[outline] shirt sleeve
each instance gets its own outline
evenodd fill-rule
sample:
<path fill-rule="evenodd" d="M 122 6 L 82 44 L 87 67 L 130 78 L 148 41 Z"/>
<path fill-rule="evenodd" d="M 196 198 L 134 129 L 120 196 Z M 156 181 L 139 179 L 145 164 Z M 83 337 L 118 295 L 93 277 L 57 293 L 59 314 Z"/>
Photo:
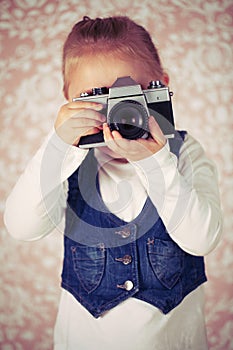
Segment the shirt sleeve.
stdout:
<path fill-rule="evenodd" d="M 168 143 L 157 153 L 150 157 L 134 163 L 150 197 L 165 225 L 168 232 L 173 240 L 185 251 L 191 254 L 201 256 L 206 255 L 215 248 L 220 239 L 222 230 L 222 214 L 219 195 L 217 173 L 214 163 L 208 159 L 201 145 L 193 138 L 187 134 L 181 147 L 180 152 L 179 159 L 170 151 Z"/>
<path fill-rule="evenodd" d="M 78 168 L 88 152 L 67 144 L 60 139 L 54 130 L 53 130 L 27 166 L 25 170 L 18 180 L 7 199 L 5 206 L 4 219 L 5 224 L 10 234 L 16 239 L 29 241 L 39 239 L 51 232 L 53 229 L 58 228 L 60 224 L 62 231 L 64 227 L 64 215 L 66 207 L 67 193 L 68 189 L 67 182 L 67 178 Z"/>

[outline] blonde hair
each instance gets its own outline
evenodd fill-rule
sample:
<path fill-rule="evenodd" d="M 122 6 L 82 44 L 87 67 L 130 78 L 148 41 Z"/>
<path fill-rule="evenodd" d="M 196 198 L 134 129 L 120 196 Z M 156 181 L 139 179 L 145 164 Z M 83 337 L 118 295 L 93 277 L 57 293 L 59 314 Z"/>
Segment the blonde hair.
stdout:
<path fill-rule="evenodd" d="M 132 59 L 138 60 L 143 62 L 145 66 L 156 72 L 159 76 L 163 77 L 163 69 L 157 49 L 153 43 L 150 35 L 144 28 L 125 16 L 118 16 L 103 18 L 90 19 L 86 15 L 83 19 L 74 25 L 64 44 L 63 51 L 63 91 L 66 98 L 68 98 L 68 89 L 73 69 L 77 64 L 80 57 L 90 54 L 104 54 L 112 53 L 118 57 L 128 57 Z"/>

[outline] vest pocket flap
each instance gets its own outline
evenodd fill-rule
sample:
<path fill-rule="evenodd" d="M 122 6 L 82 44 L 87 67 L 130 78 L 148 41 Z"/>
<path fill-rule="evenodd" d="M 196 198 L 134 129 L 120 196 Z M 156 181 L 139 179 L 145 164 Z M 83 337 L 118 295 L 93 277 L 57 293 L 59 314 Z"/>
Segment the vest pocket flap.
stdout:
<path fill-rule="evenodd" d="M 148 247 L 148 254 L 150 263 L 154 273 L 163 286 L 169 289 L 173 288 L 178 281 L 183 269 L 184 252 L 181 249 L 175 242 L 171 241 L 167 241 L 153 238 L 149 240 L 147 245 Z"/>
<path fill-rule="evenodd" d="M 97 288 L 101 281 L 103 276 L 105 265 L 105 248 L 103 244 L 99 244 L 95 246 L 88 246 L 80 244 L 75 245 L 71 247 L 73 266 L 75 272 L 81 284 L 85 290 L 89 293 L 93 292 Z"/>

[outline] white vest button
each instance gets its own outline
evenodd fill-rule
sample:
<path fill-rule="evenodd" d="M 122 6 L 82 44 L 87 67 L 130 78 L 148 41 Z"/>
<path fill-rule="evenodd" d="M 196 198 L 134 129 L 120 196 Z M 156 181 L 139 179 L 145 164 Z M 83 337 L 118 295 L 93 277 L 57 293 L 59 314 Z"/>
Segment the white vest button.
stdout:
<path fill-rule="evenodd" d="M 132 281 L 128 280 L 124 283 L 124 285 L 126 290 L 128 291 L 132 290 L 134 286 Z"/>
<path fill-rule="evenodd" d="M 132 281 L 128 280 L 122 285 L 117 285 L 117 288 L 125 289 L 125 290 L 129 291 L 133 289 L 134 285 Z"/>

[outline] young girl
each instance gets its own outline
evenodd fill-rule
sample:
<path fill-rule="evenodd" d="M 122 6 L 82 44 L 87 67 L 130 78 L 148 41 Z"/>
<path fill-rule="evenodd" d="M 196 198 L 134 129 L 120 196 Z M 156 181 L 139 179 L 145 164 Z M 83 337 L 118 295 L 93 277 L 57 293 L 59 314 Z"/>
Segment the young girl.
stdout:
<path fill-rule="evenodd" d="M 65 230 L 64 241 L 64 259 L 62 277 L 62 295 L 55 329 L 54 346 L 56 350 L 128 349 L 141 350 L 207 349 L 207 343 L 204 319 L 203 284 L 206 280 L 203 257 L 215 248 L 220 238 L 222 223 L 216 172 L 215 168 L 199 144 L 186 132 L 175 132 L 175 138 L 168 141 L 153 117 L 149 118 L 149 137 L 132 140 L 125 138 L 116 130 L 111 131 L 106 121 L 105 106 L 100 103 L 74 99 L 96 87 L 111 87 L 118 77 L 129 76 L 145 90 L 151 80 L 159 80 L 167 86 L 169 79 L 163 69 L 157 52 L 147 31 L 126 17 L 98 18 L 94 20 L 85 17 L 73 27 L 64 45 L 63 62 L 64 94 L 68 102 L 59 110 L 54 130 L 29 164 L 12 191 L 6 203 L 5 222 L 10 233 L 17 239 L 32 240 L 41 238 L 57 227 Z M 95 134 L 103 132 L 105 146 L 89 150 L 78 147 L 81 137 Z"/>

